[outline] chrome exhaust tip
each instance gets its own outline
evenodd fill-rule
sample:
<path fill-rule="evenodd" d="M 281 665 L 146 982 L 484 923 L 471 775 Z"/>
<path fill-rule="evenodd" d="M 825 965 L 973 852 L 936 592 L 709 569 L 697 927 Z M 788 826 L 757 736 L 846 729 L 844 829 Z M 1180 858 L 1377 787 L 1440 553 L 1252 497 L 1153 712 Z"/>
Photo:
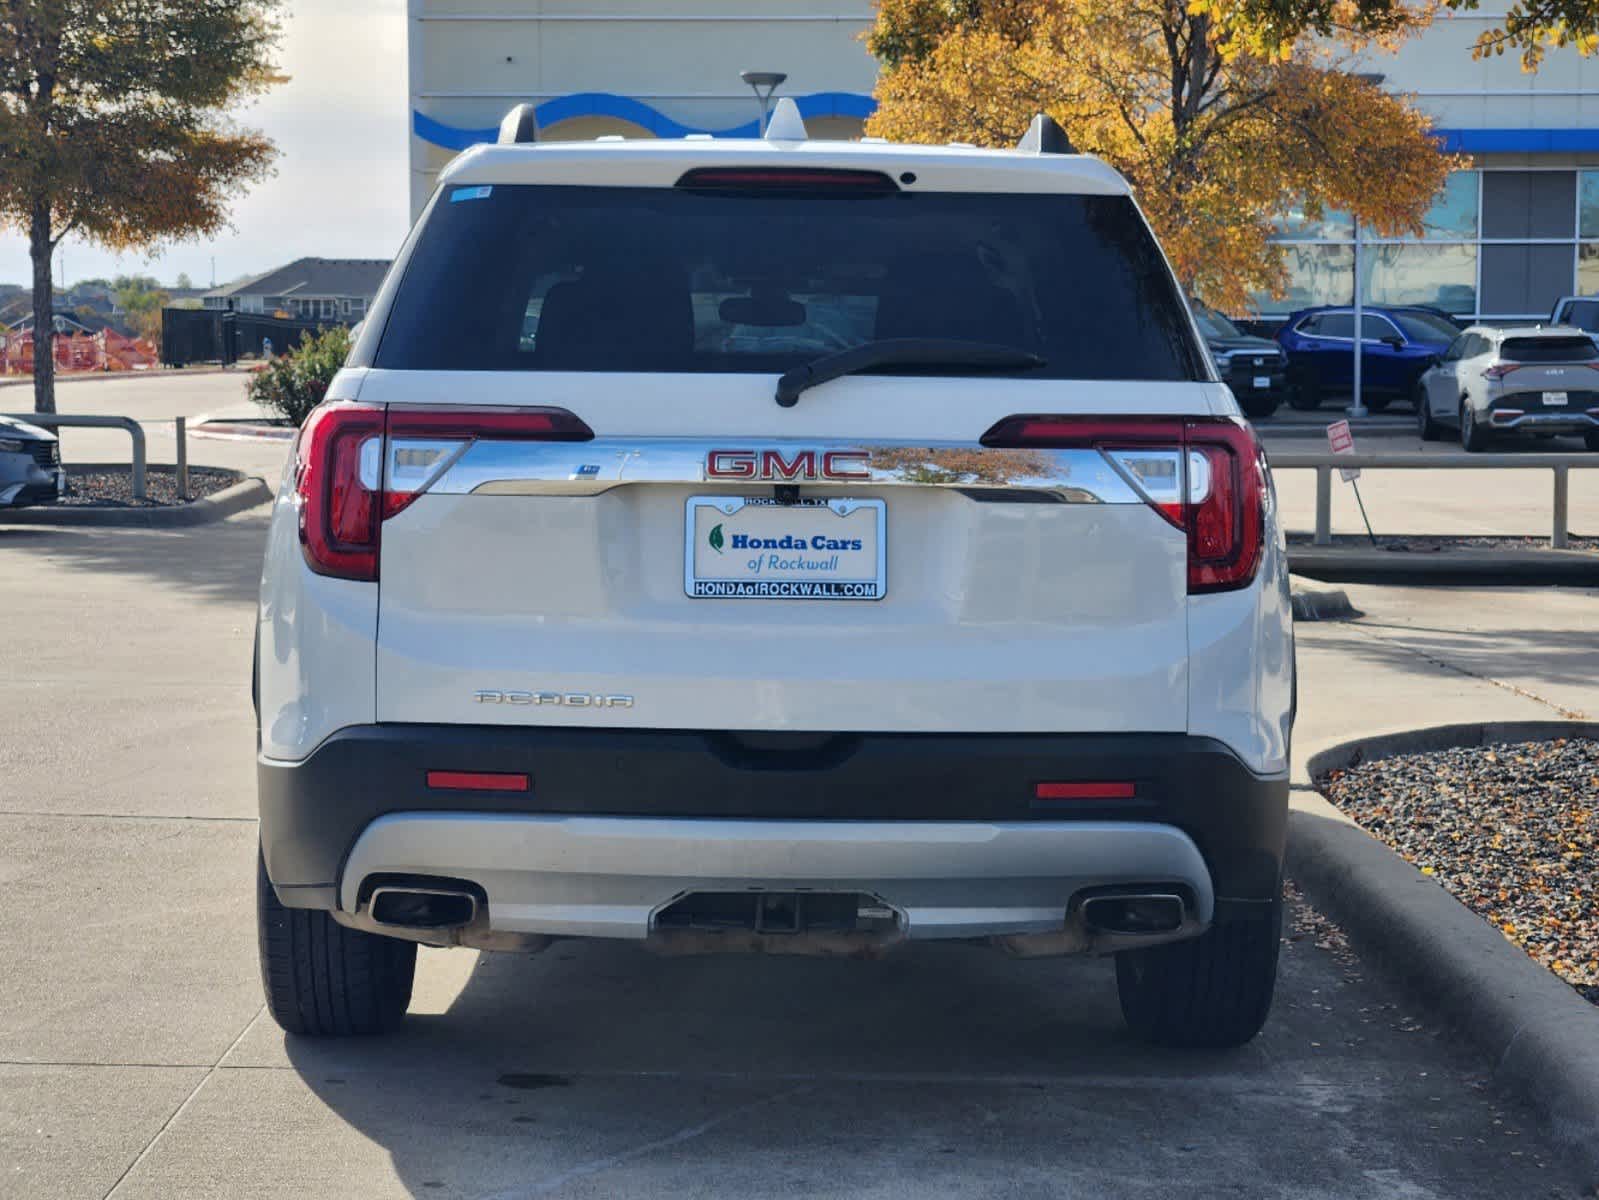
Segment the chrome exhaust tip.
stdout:
<path fill-rule="evenodd" d="M 1185 903 L 1179 895 L 1168 893 L 1140 892 L 1139 893 L 1101 894 L 1088 897 L 1082 901 L 1082 917 L 1086 926 L 1093 932 L 1121 936 L 1142 936 L 1168 934 L 1182 929 L 1186 914 Z"/>
<path fill-rule="evenodd" d="M 374 890 L 370 897 L 368 914 L 373 926 L 417 930 L 446 930 L 463 928 L 473 923 L 479 910 L 477 897 L 468 891 L 410 886 L 384 886 Z"/>

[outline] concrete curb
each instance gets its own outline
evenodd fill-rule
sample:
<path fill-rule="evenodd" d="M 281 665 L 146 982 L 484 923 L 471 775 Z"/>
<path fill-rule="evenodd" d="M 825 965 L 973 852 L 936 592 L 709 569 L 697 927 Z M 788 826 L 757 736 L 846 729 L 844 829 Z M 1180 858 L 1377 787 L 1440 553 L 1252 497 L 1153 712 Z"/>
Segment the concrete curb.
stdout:
<path fill-rule="evenodd" d="M 124 381 L 151 378 L 177 379 L 187 377 L 234 373 L 239 369 L 219 366 L 170 369 L 160 368 L 146 371 L 128 372 L 98 372 L 67 375 L 57 375 L 55 381 L 58 385 L 66 383 Z M 0 388 L 15 387 L 32 387 L 33 381 L 30 375 L 16 378 L 0 379 Z"/>
<path fill-rule="evenodd" d="M 1302 788 L 1295 790 L 1290 817 L 1287 871 L 1309 897 L 1345 928 L 1356 944 L 1489 1057 L 1493 1083 L 1515 1091 L 1547 1117 L 1552 1132 L 1580 1155 L 1590 1170 L 1599 1171 L 1599 1010 L 1525 954 L 1433 880 L 1425 876 L 1315 793 Z M 1376 758 L 1449 747 L 1572 736 L 1599 737 L 1599 722 L 1550 721 L 1468 724 L 1399 732 L 1325 746 L 1308 758 L 1310 776 Z"/>
<path fill-rule="evenodd" d="M 61 528 L 183 528 L 212 523 L 272 500 L 274 492 L 259 477 L 245 477 L 229 487 L 180 507 L 140 509 L 44 506 L 13 511 L 0 510 L 0 529 L 10 526 Z"/>
<path fill-rule="evenodd" d="M 1291 582 L 1291 607 L 1294 620 L 1303 622 L 1349 620 L 1356 619 L 1364 615 L 1353 606 L 1346 592 L 1341 589 L 1320 590 L 1305 586 L 1305 581 L 1294 578 Z"/>
<path fill-rule="evenodd" d="M 189 425 L 187 431 L 190 436 L 224 440 L 247 441 L 292 441 L 297 435 L 298 431 L 295 427 L 269 424 L 265 422 L 242 419 L 219 418 L 211 414 L 202 414 Z"/>
<path fill-rule="evenodd" d="M 1290 571 L 1321 582 L 1352 582 L 1484 585 L 1500 582 L 1522 585 L 1599 585 L 1599 554 L 1578 550 L 1467 550 L 1405 553 L 1371 549 L 1289 545 Z"/>

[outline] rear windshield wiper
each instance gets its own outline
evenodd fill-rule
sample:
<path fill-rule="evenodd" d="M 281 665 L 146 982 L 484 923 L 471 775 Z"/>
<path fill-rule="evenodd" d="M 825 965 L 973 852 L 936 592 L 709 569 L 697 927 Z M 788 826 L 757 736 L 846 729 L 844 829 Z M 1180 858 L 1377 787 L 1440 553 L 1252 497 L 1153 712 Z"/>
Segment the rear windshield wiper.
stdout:
<path fill-rule="evenodd" d="M 959 366 L 1000 370 L 1043 367 L 1047 363 L 1040 356 L 1025 350 L 999 344 L 949 339 L 902 338 L 872 341 L 816 359 L 787 371 L 778 381 L 775 399 L 779 406 L 792 408 L 805 390 L 847 375 L 886 366 Z"/>

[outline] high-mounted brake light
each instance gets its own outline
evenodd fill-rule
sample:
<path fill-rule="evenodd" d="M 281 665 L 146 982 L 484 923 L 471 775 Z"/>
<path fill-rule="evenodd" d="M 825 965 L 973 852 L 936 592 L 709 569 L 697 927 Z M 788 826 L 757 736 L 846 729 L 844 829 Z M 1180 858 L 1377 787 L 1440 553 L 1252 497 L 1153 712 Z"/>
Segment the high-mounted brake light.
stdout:
<path fill-rule="evenodd" d="M 678 179 L 675 186 L 679 188 L 706 190 L 768 190 L 792 192 L 827 192 L 857 194 L 896 194 L 900 189 L 891 177 L 880 171 L 815 168 L 779 168 L 747 167 L 743 168 L 699 168 L 689 171 Z"/>
<path fill-rule="evenodd" d="M 1250 426 L 1230 418 L 1161 418 L 1044 415 L 1009 417 L 997 423 L 981 439 L 983 445 L 996 448 L 1097 449 L 1156 511 L 1188 536 L 1188 593 L 1193 594 L 1231 590 L 1249 585 L 1258 570 L 1263 547 L 1266 464 L 1261 448 Z"/>
<path fill-rule="evenodd" d="M 302 428 L 296 443 L 295 491 L 299 512 L 299 534 L 307 564 L 320 575 L 363 581 L 376 581 L 382 522 L 404 510 L 468 448 L 479 440 L 590 441 L 594 434 L 578 417 L 563 409 L 477 409 L 390 407 L 334 401 L 315 409 Z"/>

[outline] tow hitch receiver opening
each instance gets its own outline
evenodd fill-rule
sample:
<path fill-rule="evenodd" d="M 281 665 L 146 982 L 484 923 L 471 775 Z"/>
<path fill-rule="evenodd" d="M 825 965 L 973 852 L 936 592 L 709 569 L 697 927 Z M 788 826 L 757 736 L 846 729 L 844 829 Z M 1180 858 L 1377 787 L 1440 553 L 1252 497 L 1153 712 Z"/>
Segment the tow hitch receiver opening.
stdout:
<path fill-rule="evenodd" d="M 765 892 L 721 893 L 704 892 L 684 895 L 656 914 L 654 926 L 659 931 L 688 930 L 710 932 L 743 931 L 765 935 L 796 935 L 808 933 L 895 933 L 901 930 L 901 915 L 874 896 L 855 893 Z"/>

